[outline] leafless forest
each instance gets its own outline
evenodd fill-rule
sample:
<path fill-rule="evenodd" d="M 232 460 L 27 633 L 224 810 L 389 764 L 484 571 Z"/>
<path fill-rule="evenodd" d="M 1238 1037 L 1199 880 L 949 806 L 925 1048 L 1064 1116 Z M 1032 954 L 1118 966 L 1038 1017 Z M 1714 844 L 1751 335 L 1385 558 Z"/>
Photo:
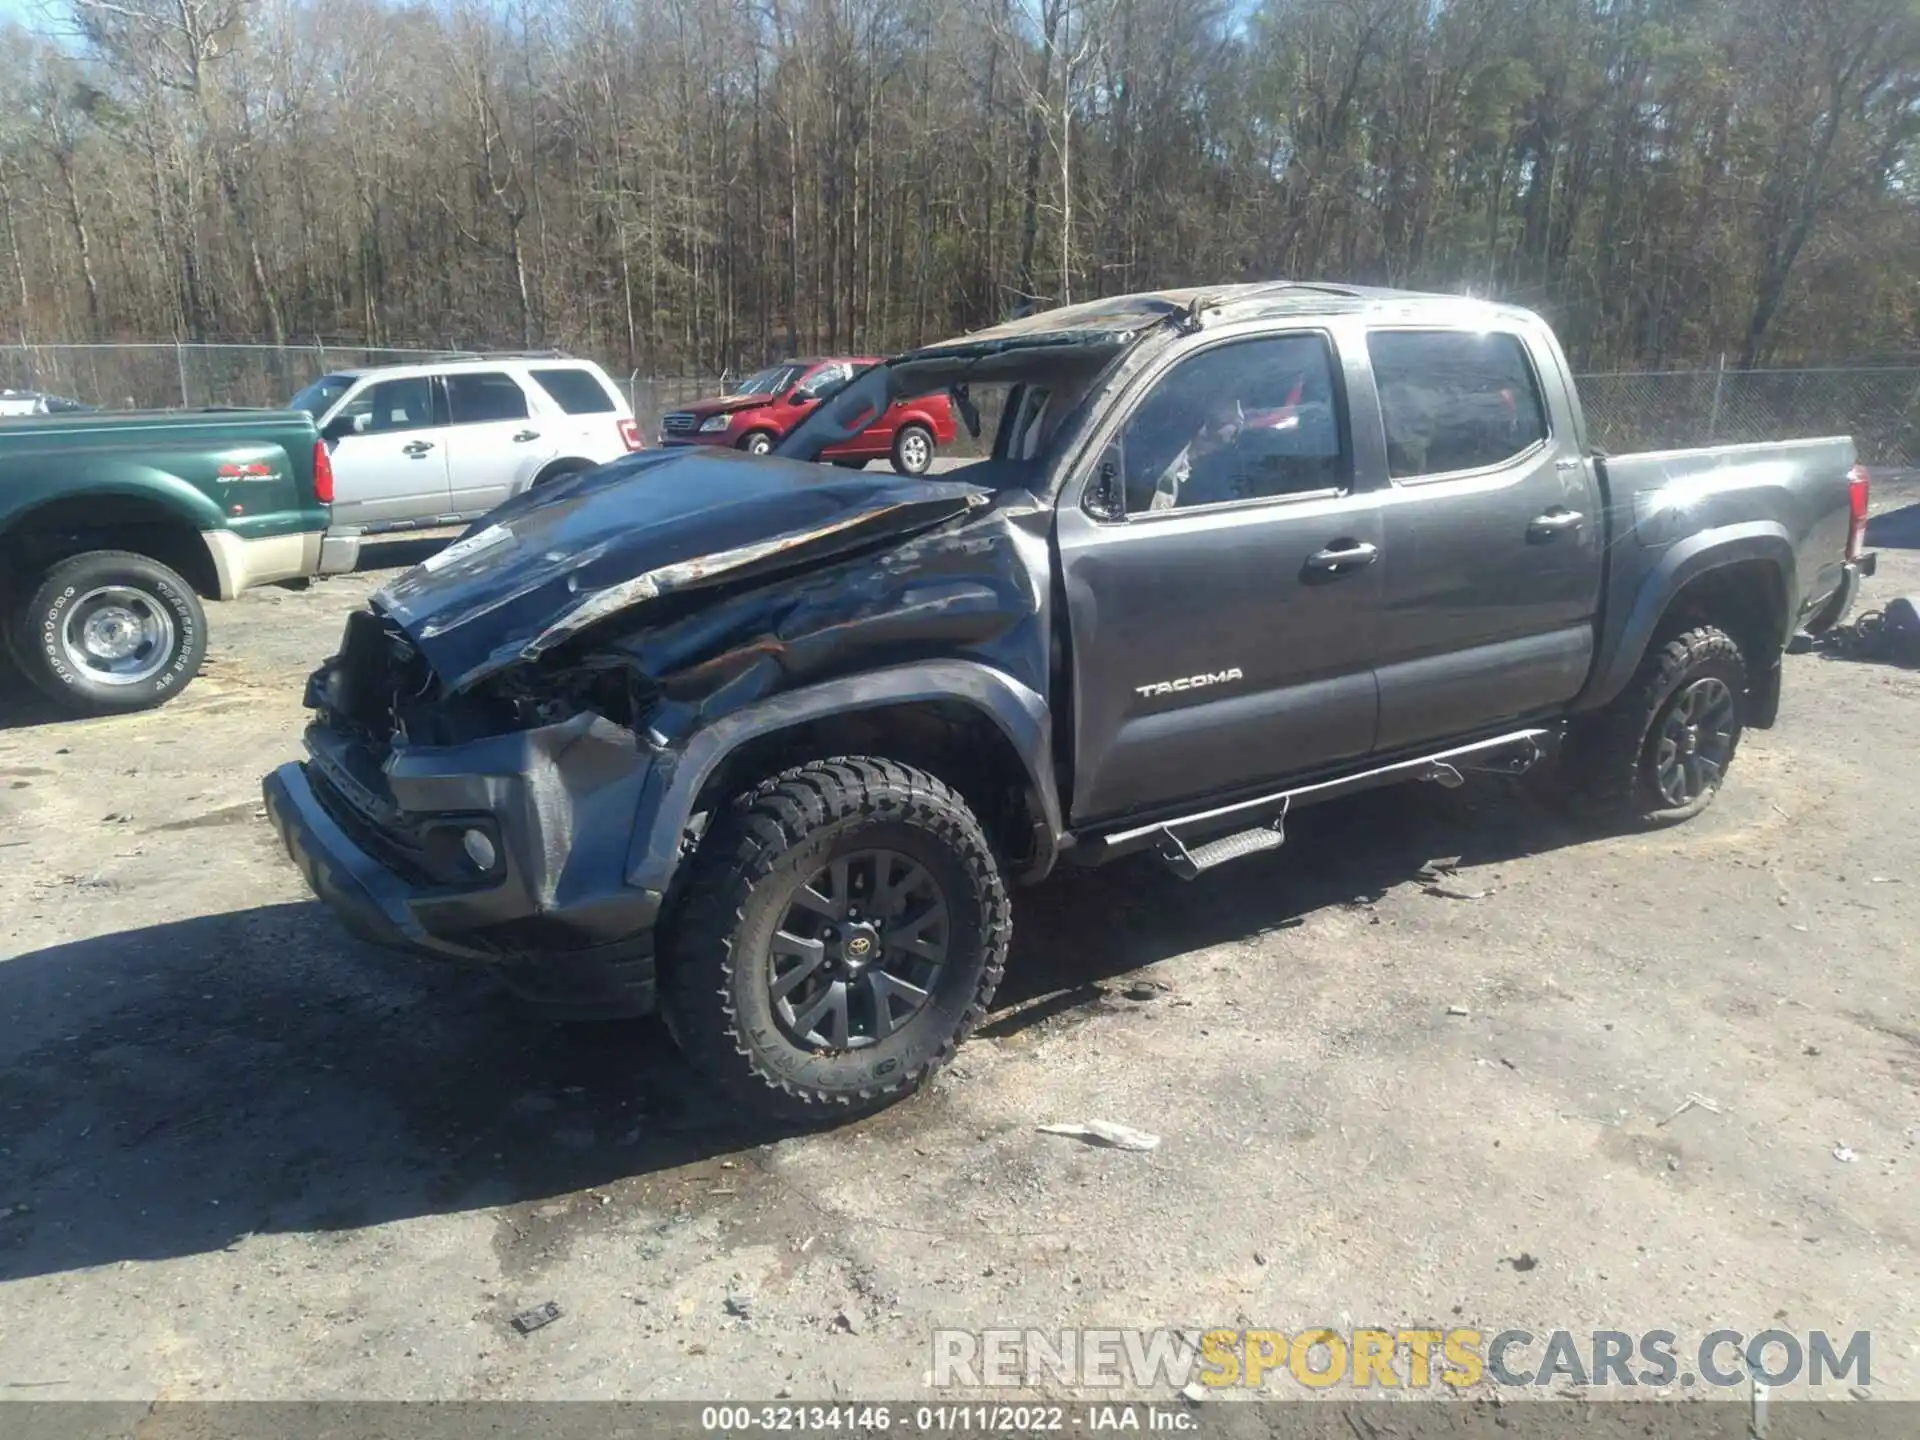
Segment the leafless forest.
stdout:
<path fill-rule="evenodd" d="M 1920 353 L 1920 0 L 855 0 L 71 0 L 29 32 L 0 34 L 0 341 L 250 339 L 378 344 L 565 345 L 653 370 L 721 370 L 793 350 L 890 350 L 1040 305 L 1159 285 L 1276 276 L 1337 278 L 1504 295 L 1549 311 L 1582 368 L 1889 359 Z"/>

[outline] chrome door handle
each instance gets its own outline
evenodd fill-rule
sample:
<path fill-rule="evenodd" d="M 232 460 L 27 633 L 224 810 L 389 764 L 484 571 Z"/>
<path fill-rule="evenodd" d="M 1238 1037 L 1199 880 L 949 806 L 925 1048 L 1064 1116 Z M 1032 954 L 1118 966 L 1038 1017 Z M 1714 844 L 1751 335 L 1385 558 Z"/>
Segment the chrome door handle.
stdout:
<path fill-rule="evenodd" d="M 539 438 L 539 432 L 531 430 L 522 430 L 511 437 L 515 443 L 525 443 Z"/>
<path fill-rule="evenodd" d="M 1563 533 L 1576 530 L 1583 524 L 1584 517 L 1581 513 L 1560 507 L 1555 507 L 1547 512 L 1534 518 L 1529 524 L 1527 532 L 1529 540 L 1549 540 Z"/>
<path fill-rule="evenodd" d="M 432 442 L 416 441 L 409 443 L 402 447 L 402 453 L 414 458 L 419 458 L 425 455 L 434 448 Z"/>
<path fill-rule="evenodd" d="M 1337 575 L 1362 568 L 1375 562 L 1378 556 L 1378 548 L 1370 543 L 1360 542 L 1349 542 L 1316 551 L 1307 557 L 1305 564 L 1309 571 Z"/>

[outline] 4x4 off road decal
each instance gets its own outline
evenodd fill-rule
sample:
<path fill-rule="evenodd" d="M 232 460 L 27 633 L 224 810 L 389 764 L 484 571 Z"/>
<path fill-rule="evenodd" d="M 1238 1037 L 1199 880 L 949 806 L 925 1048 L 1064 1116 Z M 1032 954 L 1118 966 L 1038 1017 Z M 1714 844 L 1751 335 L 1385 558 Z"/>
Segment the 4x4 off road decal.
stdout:
<path fill-rule="evenodd" d="M 1200 689 L 1243 680 L 1244 676 L 1241 668 L 1235 667 L 1221 671 L 1203 674 L 1169 681 L 1152 683 L 1135 687 L 1136 693 L 1143 697 L 1152 697 Z"/>

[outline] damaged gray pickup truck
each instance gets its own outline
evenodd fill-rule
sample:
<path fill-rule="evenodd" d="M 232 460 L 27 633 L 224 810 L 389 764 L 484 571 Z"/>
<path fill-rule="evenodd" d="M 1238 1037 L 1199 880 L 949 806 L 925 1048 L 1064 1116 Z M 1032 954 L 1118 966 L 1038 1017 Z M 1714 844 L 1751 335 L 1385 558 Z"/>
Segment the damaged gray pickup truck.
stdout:
<path fill-rule="evenodd" d="M 1009 883 L 1148 849 L 1185 877 L 1281 845 L 1289 808 L 1370 786 L 1557 762 L 1562 783 L 1616 823 L 1679 821 L 1709 805 L 1747 727 L 1774 723 L 1787 639 L 1841 619 L 1862 573 L 1866 486 L 1847 438 L 1604 457 L 1594 453 L 1561 347 L 1537 316 L 1480 301 L 1280 282 L 1113 299 L 1035 315 L 869 369 L 764 458 L 705 448 L 640 454 L 523 495 L 374 597 L 309 684 L 308 758 L 265 779 L 271 819 L 315 891 L 365 938 L 492 969 L 527 997 L 575 1015 L 661 1011 L 693 1062 L 731 1097 L 788 1114 L 856 1113 L 908 1094 L 948 1059 L 990 1006 L 1012 935 Z M 893 398 L 945 388 L 974 433 L 994 410 L 990 457 L 933 480 L 866 475 L 808 461 L 884 414 Z"/>

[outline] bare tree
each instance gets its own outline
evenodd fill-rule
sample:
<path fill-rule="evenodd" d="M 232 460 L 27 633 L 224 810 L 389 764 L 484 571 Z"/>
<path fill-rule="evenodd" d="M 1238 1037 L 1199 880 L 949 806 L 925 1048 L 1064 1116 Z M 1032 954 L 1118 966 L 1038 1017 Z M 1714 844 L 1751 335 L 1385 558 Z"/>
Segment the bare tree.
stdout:
<path fill-rule="evenodd" d="M 567 345 L 628 367 L 741 371 L 782 352 L 891 349 L 1003 318 L 1011 309 L 1130 289 L 1258 276 L 1324 276 L 1505 294 L 1548 311 L 1584 366 L 1697 363 L 1724 351 L 1749 363 L 1920 353 L 1920 10 L 1914 0 L 978 0 L 457 0 L 433 7 L 346 0 L 69 0 L 74 34 L 60 45 L 0 32 L 0 335 L 48 338 L 310 339 L 355 343 Z"/>

